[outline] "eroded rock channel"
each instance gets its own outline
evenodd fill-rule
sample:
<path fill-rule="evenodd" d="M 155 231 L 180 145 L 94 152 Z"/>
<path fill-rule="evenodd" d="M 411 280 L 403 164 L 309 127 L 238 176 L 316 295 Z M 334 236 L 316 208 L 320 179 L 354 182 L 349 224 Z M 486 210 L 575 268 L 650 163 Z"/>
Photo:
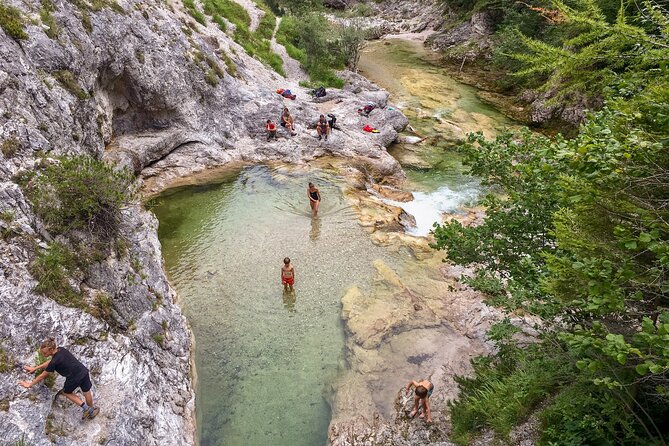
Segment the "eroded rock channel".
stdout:
<path fill-rule="evenodd" d="M 391 149 L 410 172 L 408 181 L 393 180 L 396 187 L 377 186 L 359 160 L 323 157 L 304 165 L 277 163 L 250 164 L 191 178 L 195 186 L 178 186 L 160 195 L 154 210 L 161 223 L 159 232 L 168 275 L 179 295 L 196 340 L 195 359 L 198 375 L 198 432 L 202 445 L 279 445 L 354 444 L 364 438 L 372 444 L 434 444 L 447 439 L 446 401 L 456 396 L 455 374 L 468 374 L 470 357 L 486 352 L 485 331 L 498 314 L 483 304 L 481 296 L 458 283 L 463 269 L 442 264 L 442 256 L 428 246 L 429 238 L 408 235 L 402 223 L 407 215 L 399 206 L 412 197 L 400 187 L 411 188 L 438 221 L 445 212 L 464 219 L 476 218 L 476 210 L 468 209 L 481 189 L 476 180 L 463 175 L 458 159 L 447 151 L 447 144 L 456 144 L 461 135 L 444 132 L 443 126 L 483 126 L 490 135 L 508 121 L 476 100 L 472 91 L 463 98 L 455 95 L 459 83 L 421 97 L 421 90 L 396 89 L 400 109 L 408 107 L 413 124 L 430 139 L 418 145 L 402 144 Z M 409 379 L 428 376 L 438 387 L 432 398 L 435 411 L 435 424 L 411 423 L 402 408 L 410 400 L 397 394 Z M 371 66 L 383 56 L 387 67 L 395 68 L 396 82 L 414 86 L 420 71 L 405 64 L 407 54 L 421 60 L 412 43 L 394 42 L 389 57 L 372 50 L 362 67 Z M 296 293 L 283 293 L 279 279 L 281 260 L 288 255 L 296 267 Z M 320 186 L 323 202 L 319 217 L 311 219 L 305 189 L 310 180 Z M 437 82 L 443 74 L 425 61 L 430 68 L 423 82 Z M 346 132 L 361 140 L 372 137 L 349 127 Z M 369 119 L 382 119 L 383 110 L 374 110 Z M 464 100 L 469 107 L 462 113 L 459 106 Z M 457 117 L 447 116 L 452 108 Z"/>

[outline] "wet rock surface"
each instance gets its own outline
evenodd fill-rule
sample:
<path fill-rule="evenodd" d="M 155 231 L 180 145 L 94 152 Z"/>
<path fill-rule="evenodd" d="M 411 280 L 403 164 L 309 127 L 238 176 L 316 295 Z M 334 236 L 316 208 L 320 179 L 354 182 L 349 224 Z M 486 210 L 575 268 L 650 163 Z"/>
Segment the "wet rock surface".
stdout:
<path fill-rule="evenodd" d="M 485 304 L 483 295 L 461 283 L 462 276 L 474 274 L 471 269 L 443 263 L 441 254 L 429 247 L 429 238 L 416 238 L 403 233 L 401 228 L 388 230 L 391 221 L 400 221 L 402 215 L 394 207 L 381 204 L 372 195 L 368 198 L 358 195 L 362 225 L 369 228 L 373 242 L 391 249 L 410 253 L 415 260 L 407 269 L 397 270 L 380 260 L 373 262 L 377 272 L 373 291 L 366 293 L 354 285 L 342 299 L 342 316 L 347 334 L 346 349 L 347 370 L 334 385 L 331 404 L 333 413 L 329 431 L 330 445 L 452 445 L 448 440 L 450 425 L 447 402 L 457 397 L 458 389 L 453 376 L 471 374 L 470 360 L 476 356 L 490 353 L 493 348 L 486 337 L 489 327 L 504 316 L 502 312 Z M 434 422 L 429 424 L 417 416 L 411 420 L 409 413 L 413 407 L 413 394 L 405 394 L 404 389 L 409 381 L 428 379 L 436 385 L 430 400 Z M 512 322 L 521 328 L 526 338 L 536 334 L 532 327 L 536 321 L 528 317 L 513 317 Z M 476 224 L 477 209 L 463 217 L 464 224 Z M 491 444 L 492 439 L 481 439 L 482 444 Z"/>

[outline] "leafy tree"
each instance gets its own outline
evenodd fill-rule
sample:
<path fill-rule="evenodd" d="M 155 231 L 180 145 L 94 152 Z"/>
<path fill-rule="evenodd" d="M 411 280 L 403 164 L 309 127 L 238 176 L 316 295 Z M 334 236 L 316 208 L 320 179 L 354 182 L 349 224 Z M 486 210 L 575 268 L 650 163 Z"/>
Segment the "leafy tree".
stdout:
<path fill-rule="evenodd" d="M 366 45 L 369 35 L 368 28 L 366 28 L 359 18 L 354 18 L 349 20 L 348 24 L 344 25 L 339 28 L 339 44 L 341 51 L 346 59 L 346 64 L 352 71 L 357 72 L 358 65 L 361 51 Z"/>
<path fill-rule="evenodd" d="M 636 16 L 626 18 L 622 7 L 615 23 L 611 25 L 592 0 L 579 1 L 580 9 L 555 2 L 558 11 L 581 24 L 581 34 L 570 41 L 573 46 L 558 48 L 523 37 L 526 46 L 534 49 L 534 57 L 518 57 L 530 70 L 544 70 L 551 85 L 574 89 L 591 89 L 607 96 L 608 106 L 588 118 L 574 138 L 547 138 L 524 131 L 517 135 L 503 134 L 493 142 L 474 134 L 463 149 L 466 164 L 498 193 L 487 196 L 488 214 L 482 226 L 470 228 L 454 222 L 435 227 L 436 248 L 446 250 L 450 261 L 479 266 L 479 272 L 469 283 L 493 292 L 492 302 L 509 310 L 529 311 L 544 318 L 541 345 L 530 353 L 507 348 L 478 369 L 475 381 L 461 381 L 462 398 L 452 408 L 455 433 L 490 426 L 503 438 L 510 423 L 521 421 L 522 409 L 501 424 L 484 421 L 471 424 L 473 412 L 489 418 L 499 401 L 483 391 L 499 386 L 519 379 L 537 364 L 549 367 L 557 361 L 570 365 L 551 380 L 545 392 L 555 395 L 542 410 L 542 444 L 665 444 L 669 436 L 669 214 L 669 163 L 668 112 L 669 80 L 663 66 L 669 58 L 667 15 L 648 2 Z M 538 400 L 531 397 L 519 406 L 534 408 Z"/>
<path fill-rule="evenodd" d="M 513 76 L 548 76 L 542 90 L 557 90 L 556 98 L 567 100 L 574 94 L 591 97 L 605 95 L 610 96 L 617 91 L 635 96 L 639 91 L 657 84 L 657 76 L 667 79 L 667 64 L 666 51 L 669 46 L 669 26 L 666 16 L 659 7 L 647 0 L 641 1 L 642 8 L 637 15 L 629 16 L 623 2 L 613 23 L 608 22 L 604 13 L 595 0 L 579 0 L 571 3 L 576 5 L 571 7 L 565 2 L 553 0 L 554 17 L 560 27 L 572 29 L 573 34 L 570 38 L 567 34 L 561 44 L 551 44 L 516 31 L 514 40 L 524 46 L 526 52 L 517 52 L 510 55 L 526 67 L 516 72 Z"/>

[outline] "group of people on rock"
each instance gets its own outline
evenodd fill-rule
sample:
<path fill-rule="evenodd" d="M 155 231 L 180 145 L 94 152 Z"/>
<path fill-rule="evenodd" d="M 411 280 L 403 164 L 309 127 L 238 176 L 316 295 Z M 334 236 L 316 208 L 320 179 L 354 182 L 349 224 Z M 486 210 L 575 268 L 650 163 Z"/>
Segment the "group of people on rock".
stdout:
<path fill-rule="evenodd" d="M 329 121 L 325 116 L 326 115 L 321 114 L 316 124 L 316 129 L 319 141 L 323 138 L 327 141 L 329 135 L 334 125 L 335 119 L 333 115 Z M 284 107 L 283 111 L 280 117 L 280 125 L 286 129 L 291 137 L 296 135 L 294 120 L 287 107 Z M 277 139 L 278 126 L 271 119 L 267 119 L 265 127 L 268 141 Z"/>

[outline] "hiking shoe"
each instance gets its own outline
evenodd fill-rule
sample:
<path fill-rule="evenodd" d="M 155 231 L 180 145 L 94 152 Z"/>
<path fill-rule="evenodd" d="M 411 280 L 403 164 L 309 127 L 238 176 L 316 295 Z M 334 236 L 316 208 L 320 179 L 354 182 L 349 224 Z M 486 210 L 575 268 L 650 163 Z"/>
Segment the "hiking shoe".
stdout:
<path fill-rule="evenodd" d="M 87 419 L 91 419 L 95 418 L 98 414 L 99 412 L 99 408 L 97 407 L 89 407 L 89 409 L 84 411 L 82 415 L 82 419 L 86 420 Z"/>

